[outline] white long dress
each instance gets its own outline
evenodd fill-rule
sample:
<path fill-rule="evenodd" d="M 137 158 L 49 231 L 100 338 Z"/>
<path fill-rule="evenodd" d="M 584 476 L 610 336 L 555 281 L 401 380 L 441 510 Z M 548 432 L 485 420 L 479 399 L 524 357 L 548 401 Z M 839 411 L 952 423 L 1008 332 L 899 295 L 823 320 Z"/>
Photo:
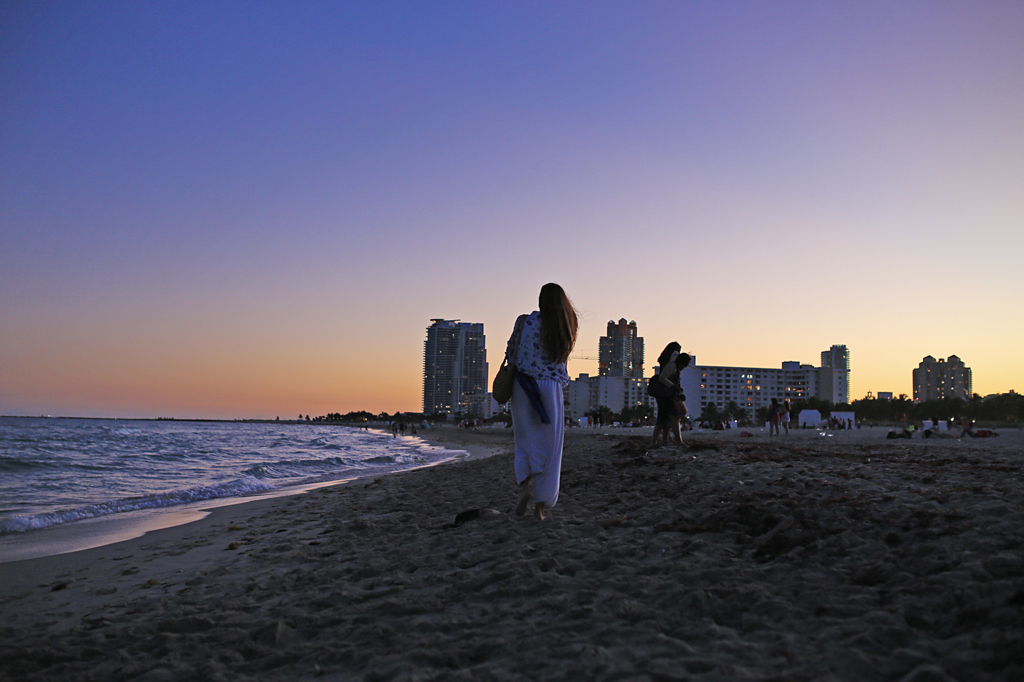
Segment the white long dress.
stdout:
<path fill-rule="evenodd" d="M 545 356 L 540 343 L 540 314 L 536 311 L 524 318 L 522 335 L 516 355 L 516 371 L 526 373 L 536 379 L 542 402 L 550 420 L 548 424 L 543 423 L 518 380 L 514 384 L 511 405 L 515 443 L 515 474 L 520 483 L 533 475 L 534 502 L 542 502 L 548 507 L 554 507 L 558 498 L 565 423 L 564 417 L 563 388 L 569 381 L 565 363 L 553 363 Z M 511 351 L 515 333 L 508 344 Z"/>
<path fill-rule="evenodd" d="M 515 444 L 515 472 L 519 483 L 533 475 L 534 502 L 542 502 L 548 507 L 554 507 L 558 499 L 564 434 L 564 411 L 562 385 L 556 381 L 542 379 L 537 381 L 543 403 L 551 420 L 551 424 L 543 424 L 522 387 L 517 382 L 513 388 L 512 413 Z"/>

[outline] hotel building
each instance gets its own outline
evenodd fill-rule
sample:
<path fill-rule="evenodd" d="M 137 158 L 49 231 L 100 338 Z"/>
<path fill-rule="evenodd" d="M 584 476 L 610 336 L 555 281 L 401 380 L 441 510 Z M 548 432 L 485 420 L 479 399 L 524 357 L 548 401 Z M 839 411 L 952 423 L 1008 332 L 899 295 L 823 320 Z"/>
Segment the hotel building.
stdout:
<path fill-rule="evenodd" d="M 781 402 L 786 399 L 794 401 L 813 397 L 836 404 L 849 403 L 849 352 L 846 346 L 833 346 L 821 354 L 823 366 L 818 367 L 793 361 L 783 362 L 780 369 L 766 368 L 709 366 L 695 366 L 698 382 L 693 393 L 700 396 L 699 411 L 687 402 L 692 414 L 700 414 L 710 402 L 721 408 L 734 401 L 752 416 L 756 409 L 769 406 L 773 397 Z M 684 390 L 689 398 L 690 393 L 684 384 Z"/>
<path fill-rule="evenodd" d="M 918 402 L 947 398 L 958 398 L 968 401 L 972 394 L 972 371 L 955 355 L 951 355 L 948 360 L 936 359 L 929 355 L 924 358 L 917 368 L 913 370 L 913 401 Z"/>
<path fill-rule="evenodd" d="M 607 335 L 599 338 L 599 376 L 606 377 L 626 377 L 636 379 L 643 379 L 644 349 L 644 339 L 637 336 L 637 326 L 635 321 L 627 322 L 624 318 L 616 322 L 610 320 L 607 324 Z"/>
<path fill-rule="evenodd" d="M 768 407 L 773 397 L 781 401 L 788 399 L 794 401 L 814 397 L 836 404 L 849 403 L 849 352 L 846 346 L 833 346 L 821 355 L 826 365 L 818 367 L 793 361 L 782 362 L 781 368 L 710 366 L 699 365 L 695 356 L 691 359 L 691 366 L 682 372 L 680 380 L 690 415 L 696 419 L 711 402 L 720 409 L 735 401 L 752 417 L 758 408 Z M 653 403 L 644 391 L 644 398 Z"/>
<path fill-rule="evenodd" d="M 587 374 L 580 374 L 578 378 L 571 380 L 569 385 L 564 391 L 565 409 L 567 417 L 574 420 L 580 419 L 599 407 L 605 407 L 613 413 L 621 413 L 625 408 L 647 405 L 653 409 L 657 404 L 647 393 L 647 379 L 641 378 L 602 376 L 591 376 Z"/>
<path fill-rule="evenodd" d="M 482 323 L 464 323 L 457 320 L 432 319 L 432 324 L 426 329 L 424 348 L 423 412 L 427 414 L 442 413 L 459 413 L 467 417 L 483 417 L 486 410 L 481 394 L 487 395 L 488 367 L 486 357 L 484 328 Z"/>
<path fill-rule="evenodd" d="M 680 384 L 686 397 L 686 404 L 691 417 L 697 418 L 711 402 L 721 409 L 734 400 L 752 417 L 758 408 L 767 407 L 773 399 L 794 401 L 814 397 L 836 404 L 849 403 L 849 352 L 846 346 L 833 346 L 821 354 L 824 366 L 818 367 L 793 361 L 783 362 L 780 369 L 747 367 L 703 366 L 697 364 L 696 357 L 692 356 L 691 365 L 680 374 Z M 647 380 L 623 377 L 579 375 L 566 390 L 566 414 L 576 420 L 600 406 L 606 407 L 613 412 L 620 412 L 627 407 L 645 405 L 655 408 L 657 403 L 646 392 Z"/>

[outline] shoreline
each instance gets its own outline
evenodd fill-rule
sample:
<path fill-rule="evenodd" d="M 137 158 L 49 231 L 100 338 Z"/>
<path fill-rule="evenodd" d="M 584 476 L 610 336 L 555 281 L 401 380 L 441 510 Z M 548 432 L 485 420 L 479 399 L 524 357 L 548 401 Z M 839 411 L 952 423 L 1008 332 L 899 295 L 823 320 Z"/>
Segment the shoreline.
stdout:
<path fill-rule="evenodd" d="M 882 429 L 858 437 L 744 438 L 721 432 L 684 435 L 684 446 L 648 449 L 646 435 L 567 431 L 560 499 L 545 523 L 516 515 L 511 451 L 331 486 L 300 495 L 220 507 L 199 521 L 100 548 L 0 565 L 0 674 L 10 679 L 156 680 L 195 677 L 238 679 L 510 679 L 767 679 L 1014 680 L 1024 670 L 1024 463 L 1019 435 L 987 440 L 886 441 Z M 497 434 L 467 437 L 496 447 Z M 441 443 L 454 443 L 459 434 L 439 432 Z"/>
<path fill-rule="evenodd" d="M 290 487 L 252 496 L 220 498 L 170 507 L 142 510 L 100 517 L 28 531 L 0 536 L 0 564 L 98 548 L 142 537 L 152 532 L 200 521 L 221 507 L 251 504 L 265 500 L 303 495 L 321 488 L 338 486 L 402 472 L 398 471 Z M 476 459 L 512 451 L 514 445 L 511 428 L 488 426 L 467 429 L 452 425 L 436 425 L 428 429 L 418 428 L 417 433 L 399 437 L 418 438 L 426 444 L 465 454 L 454 456 L 426 466 L 437 466 L 456 459 Z M 884 437 L 889 427 L 865 427 L 860 429 L 826 432 L 816 429 L 793 429 L 789 435 L 775 438 L 814 441 L 823 438 L 846 442 L 870 442 Z M 566 444 L 579 437 L 650 436 L 653 426 L 615 427 L 571 428 L 566 430 Z M 754 441 L 768 437 L 766 427 L 747 427 L 722 431 L 693 430 L 683 433 L 684 442 L 696 438 L 708 438 L 719 441 L 740 440 L 744 432 L 750 433 Z M 1024 430 L 1003 430 L 1009 441 L 1002 437 L 988 442 L 1024 441 Z M 383 425 L 375 424 L 368 429 L 387 435 L 391 432 Z M 945 440 L 960 441 L 944 436 Z"/>
<path fill-rule="evenodd" d="M 390 475 L 401 471 L 384 474 L 366 474 L 362 476 L 297 486 L 291 486 L 262 494 L 239 497 L 218 498 L 168 507 L 162 507 L 108 515 L 16 533 L 0 535 L 0 565 L 99 548 L 144 537 L 153 532 L 201 521 L 220 508 L 239 505 L 253 504 L 261 501 L 306 494 L 321 488 L 344 485 L 368 478 Z M 421 439 L 424 443 L 465 455 L 452 455 L 456 459 L 471 459 L 490 456 L 502 451 L 503 438 L 486 435 L 474 436 L 472 431 L 463 435 L 457 427 L 444 426 L 427 430 L 421 429 L 415 436 L 407 435 L 403 437 Z M 381 427 L 370 427 L 384 435 L 390 433 Z M 447 458 L 426 466 L 436 466 L 453 458 Z"/>
<path fill-rule="evenodd" d="M 0 537 L 0 565 L 103 547 L 143 537 L 153 532 L 201 521 L 220 508 L 252 504 L 266 500 L 303 495 L 322 488 L 353 484 L 365 479 L 404 473 L 396 471 L 291 487 L 253 496 L 221 498 L 171 507 L 142 510 L 82 520 Z M 426 466 L 438 466 L 454 460 L 472 460 L 513 451 L 514 445 L 511 428 L 488 426 L 469 429 L 452 425 L 439 425 L 399 437 L 418 438 L 427 444 L 467 454 L 454 456 Z M 789 436 L 774 437 L 802 442 L 811 442 L 821 439 L 834 439 L 838 442 L 870 442 L 883 438 L 889 427 L 865 427 L 860 429 L 826 432 L 816 429 L 793 429 Z M 566 444 L 581 437 L 650 436 L 653 426 L 638 427 L 615 427 L 571 428 L 566 430 Z M 744 432 L 750 433 L 753 442 L 768 437 L 766 427 L 747 427 L 722 431 L 695 430 L 683 433 L 684 443 L 694 438 L 707 438 L 716 441 L 740 441 Z M 1024 442 L 1024 433 L 1019 429 L 1002 431 L 1005 436 L 987 442 L 995 443 Z M 375 424 L 370 429 L 387 436 L 391 433 L 385 427 Z M 930 442 L 961 442 L 946 436 Z"/>

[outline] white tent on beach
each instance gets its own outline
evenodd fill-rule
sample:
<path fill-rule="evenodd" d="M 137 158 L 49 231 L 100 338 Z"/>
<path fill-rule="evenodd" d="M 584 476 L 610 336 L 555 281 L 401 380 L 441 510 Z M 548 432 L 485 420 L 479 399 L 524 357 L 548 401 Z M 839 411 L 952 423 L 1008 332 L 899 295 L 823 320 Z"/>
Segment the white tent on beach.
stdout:
<path fill-rule="evenodd" d="M 802 427 L 813 428 L 824 424 L 826 420 L 823 420 L 819 411 L 814 409 L 802 409 L 799 414 L 799 426 Z"/>

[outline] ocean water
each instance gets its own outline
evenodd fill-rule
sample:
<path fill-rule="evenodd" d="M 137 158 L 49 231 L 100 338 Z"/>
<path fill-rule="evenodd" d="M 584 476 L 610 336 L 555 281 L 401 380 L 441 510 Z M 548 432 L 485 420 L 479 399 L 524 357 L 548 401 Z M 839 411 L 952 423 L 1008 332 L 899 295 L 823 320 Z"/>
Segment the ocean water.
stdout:
<path fill-rule="evenodd" d="M 0 538 L 102 518 L 160 510 L 210 501 L 270 494 L 428 465 L 451 459 L 461 453 L 428 444 L 414 436 L 393 438 L 391 434 L 330 425 L 223 422 L 144 421 L 29 418 L 0 418 Z"/>

